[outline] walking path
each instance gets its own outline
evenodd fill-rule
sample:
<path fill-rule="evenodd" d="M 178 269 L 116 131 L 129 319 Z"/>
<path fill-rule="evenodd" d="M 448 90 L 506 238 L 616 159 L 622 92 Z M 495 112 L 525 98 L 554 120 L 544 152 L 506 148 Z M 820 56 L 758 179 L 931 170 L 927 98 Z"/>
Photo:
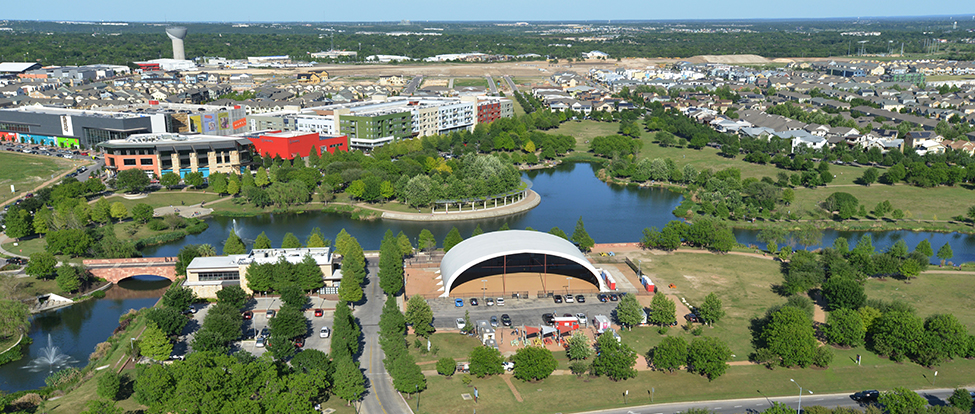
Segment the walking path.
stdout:
<path fill-rule="evenodd" d="M 525 198 L 517 202 L 508 205 L 473 211 L 452 212 L 420 213 L 397 212 L 375 208 L 367 206 L 356 205 L 363 208 L 382 212 L 382 219 L 409 221 L 438 221 L 471 220 L 498 217 L 516 214 L 529 210 L 537 206 L 541 200 L 540 196 L 532 190 L 528 190 Z"/>

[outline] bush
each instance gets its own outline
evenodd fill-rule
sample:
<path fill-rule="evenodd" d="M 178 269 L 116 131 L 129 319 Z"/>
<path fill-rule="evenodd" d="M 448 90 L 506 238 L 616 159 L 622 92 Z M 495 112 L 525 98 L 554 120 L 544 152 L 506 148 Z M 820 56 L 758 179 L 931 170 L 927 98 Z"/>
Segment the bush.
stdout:
<path fill-rule="evenodd" d="M 576 361 L 570 364 L 570 371 L 574 374 L 581 377 L 585 372 L 589 370 L 590 365 L 584 361 Z"/>
<path fill-rule="evenodd" d="M 451 358 L 446 357 L 439 359 L 436 365 L 437 372 L 441 375 L 447 377 L 451 377 L 455 373 L 456 369 L 456 362 Z"/>
<path fill-rule="evenodd" d="M 94 292 L 90 295 L 94 298 L 99 299 L 106 297 L 106 293 L 103 291 L 99 290 L 99 291 Z"/>
<path fill-rule="evenodd" d="M 45 384 L 50 387 L 54 388 L 58 388 L 75 380 L 80 377 L 81 373 L 77 368 L 71 367 L 54 372 L 45 379 Z"/>
<path fill-rule="evenodd" d="M 693 328 L 691 332 L 693 336 L 698 336 L 702 335 L 703 331 L 703 326 L 698 325 L 697 327 Z"/>
<path fill-rule="evenodd" d="M 89 357 L 89 361 L 96 361 L 106 356 L 110 352 L 112 348 L 112 344 L 108 342 L 103 342 L 96 345 L 95 350 Z"/>
<path fill-rule="evenodd" d="M 823 368 L 827 368 L 831 363 L 834 357 L 833 349 L 829 346 L 819 346 L 816 350 L 813 356 L 812 362 L 815 366 Z"/>
<path fill-rule="evenodd" d="M 97 392 L 99 396 L 114 401 L 118 401 L 118 394 L 120 389 L 121 377 L 110 369 L 109 372 L 104 373 L 98 380 L 97 385 Z"/>
<path fill-rule="evenodd" d="M 470 386 L 470 383 L 471 385 L 473 379 L 472 375 L 468 374 L 464 374 L 461 379 L 464 385 L 466 386 Z"/>
<path fill-rule="evenodd" d="M 169 229 L 169 227 L 163 220 L 159 219 L 153 219 L 148 222 L 148 226 L 150 230 L 156 231 L 160 231 Z"/>

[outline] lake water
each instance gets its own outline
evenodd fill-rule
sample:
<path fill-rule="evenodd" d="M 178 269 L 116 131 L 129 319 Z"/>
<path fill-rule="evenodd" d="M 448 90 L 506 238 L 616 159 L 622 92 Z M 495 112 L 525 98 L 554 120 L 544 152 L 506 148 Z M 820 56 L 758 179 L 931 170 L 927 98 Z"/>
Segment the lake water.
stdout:
<path fill-rule="evenodd" d="M 40 388 L 44 386 L 44 379 L 49 375 L 47 371 L 32 372 L 24 368 L 36 357 L 42 348 L 48 346 L 48 335 L 50 334 L 52 344 L 76 361 L 72 366 L 81 368 L 87 365 L 89 356 L 94 350 L 97 344 L 106 340 L 118 325 L 119 317 L 130 310 L 154 306 L 170 283 L 168 280 L 152 276 L 127 279 L 107 290 L 105 298 L 87 301 L 57 310 L 35 315 L 28 334 L 33 340 L 33 344 L 28 347 L 22 359 L 0 366 L 0 390 L 8 392 Z"/>

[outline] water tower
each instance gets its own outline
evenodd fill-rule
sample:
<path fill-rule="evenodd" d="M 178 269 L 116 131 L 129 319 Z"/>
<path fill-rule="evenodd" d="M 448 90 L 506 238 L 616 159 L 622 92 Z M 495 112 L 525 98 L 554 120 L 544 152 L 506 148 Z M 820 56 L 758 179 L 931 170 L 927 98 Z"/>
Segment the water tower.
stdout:
<path fill-rule="evenodd" d="M 165 29 L 167 36 L 172 40 L 173 50 L 173 59 L 178 60 L 185 60 L 185 55 L 183 43 L 183 40 L 186 36 L 188 30 L 184 27 L 170 27 Z"/>

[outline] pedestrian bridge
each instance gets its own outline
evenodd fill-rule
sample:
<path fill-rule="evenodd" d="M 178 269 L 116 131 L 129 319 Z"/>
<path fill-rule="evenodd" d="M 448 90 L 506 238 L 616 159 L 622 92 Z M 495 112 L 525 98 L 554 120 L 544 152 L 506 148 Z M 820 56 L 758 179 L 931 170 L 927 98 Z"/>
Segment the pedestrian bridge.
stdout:
<path fill-rule="evenodd" d="M 151 257 L 146 258 L 102 259 L 92 259 L 83 261 L 84 266 L 96 277 L 102 278 L 112 283 L 116 283 L 130 277 L 142 275 L 151 275 L 166 278 L 175 282 L 176 276 L 175 271 L 176 257 Z"/>

